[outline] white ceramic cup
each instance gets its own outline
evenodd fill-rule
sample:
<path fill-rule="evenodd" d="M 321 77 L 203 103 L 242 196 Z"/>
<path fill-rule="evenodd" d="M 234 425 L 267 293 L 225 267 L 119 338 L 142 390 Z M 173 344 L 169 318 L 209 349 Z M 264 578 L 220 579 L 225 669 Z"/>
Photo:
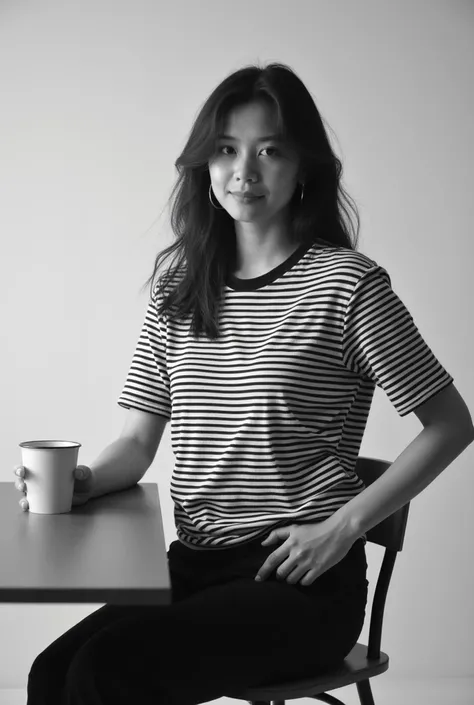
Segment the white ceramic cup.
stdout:
<path fill-rule="evenodd" d="M 74 471 L 77 465 L 78 455 L 81 444 L 76 442 L 53 440 L 34 440 L 20 443 L 22 462 L 25 472 L 24 480 L 26 484 L 27 498 L 30 512 L 38 514 L 54 514 L 71 512 L 74 484 Z"/>

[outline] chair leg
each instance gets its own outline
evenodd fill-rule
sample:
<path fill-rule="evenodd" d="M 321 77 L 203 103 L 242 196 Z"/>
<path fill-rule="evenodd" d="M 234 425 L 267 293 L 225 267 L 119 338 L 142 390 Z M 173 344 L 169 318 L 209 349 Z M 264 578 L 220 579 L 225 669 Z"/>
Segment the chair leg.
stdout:
<path fill-rule="evenodd" d="M 368 679 L 362 681 L 356 682 L 356 684 L 361 704 L 362 705 L 375 705 L 373 697 L 369 680 Z"/>
<path fill-rule="evenodd" d="M 328 705 L 344 705 L 344 703 L 340 700 L 334 696 L 331 695 L 327 693 L 321 693 L 319 694 L 308 696 L 314 699 L 320 700 Z"/>

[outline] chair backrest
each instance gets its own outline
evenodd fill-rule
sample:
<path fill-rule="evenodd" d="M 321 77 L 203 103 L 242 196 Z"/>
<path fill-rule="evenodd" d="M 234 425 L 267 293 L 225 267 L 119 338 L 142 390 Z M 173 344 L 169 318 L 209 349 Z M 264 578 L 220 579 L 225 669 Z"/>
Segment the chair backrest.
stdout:
<path fill-rule="evenodd" d="M 371 609 L 368 650 L 367 655 L 369 659 L 379 659 L 380 653 L 381 635 L 385 602 L 397 553 L 402 550 L 409 510 L 409 502 L 377 525 L 366 532 L 367 540 L 386 548 L 377 582 Z M 378 459 L 359 456 L 357 460 L 355 471 L 367 487 L 376 480 L 391 466 L 392 462 Z"/>
<path fill-rule="evenodd" d="M 394 551 L 402 551 L 409 509 L 409 502 L 398 510 L 367 532 L 367 540 Z M 368 486 L 377 479 L 393 464 L 389 461 L 366 457 L 359 456 L 357 460 L 355 470 L 366 486 Z"/>

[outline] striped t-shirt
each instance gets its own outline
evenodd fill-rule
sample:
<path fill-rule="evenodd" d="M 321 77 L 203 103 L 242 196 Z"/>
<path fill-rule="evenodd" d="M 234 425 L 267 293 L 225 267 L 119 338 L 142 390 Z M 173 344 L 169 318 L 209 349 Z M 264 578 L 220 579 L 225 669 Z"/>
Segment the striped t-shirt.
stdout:
<path fill-rule="evenodd" d="M 366 487 L 354 471 L 376 384 L 383 389 L 401 418 L 454 381 L 423 339 L 408 310 L 392 288 L 388 271 L 360 252 L 317 242 L 300 246 L 286 261 L 262 276 L 243 280 L 229 274 L 223 289 L 219 318 L 221 337 L 214 341 L 204 335 L 195 339 L 190 330 L 191 314 L 178 322 L 156 312 L 157 288 L 149 301 L 139 339 L 118 405 L 161 415 L 171 420 L 171 436 L 175 462 L 170 486 L 178 540 L 193 548 L 222 548 L 242 544 L 283 525 L 323 521 Z"/>

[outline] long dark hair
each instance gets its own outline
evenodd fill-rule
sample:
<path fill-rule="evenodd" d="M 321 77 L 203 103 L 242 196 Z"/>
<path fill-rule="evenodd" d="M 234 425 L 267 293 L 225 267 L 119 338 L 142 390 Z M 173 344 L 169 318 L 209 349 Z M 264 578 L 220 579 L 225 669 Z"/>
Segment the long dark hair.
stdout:
<path fill-rule="evenodd" d="M 198 114 L 185 147 L 174 164 L 179 174 L 168 202 L 172 201 L 171 224 L 176 240 L 157 255 L 153 272 L 142 290 L 151 282 L 150 295 L 154 301 L 155 281 L 161 262 L 174 253 L 174 261 L 157 280 L 157 290 L 161 295 L 161 302 L 157 302 L 158 314 L 166 312 L 169 318 L 181 319 L 192 312 L 192 333 L 197 337 L 203 332 L 211 339 L 219 338 L 218 314 L 222 291 L 228 269 L 235 256 L 235 228 L 233 218 L 224 210 L 214 209 L 209 200 L 210 177 L 208 164 L 217 151 L 217 135 L 223 130 L 228 113 L 235 107 L 257 100 L 266 102 L 276 108 L 278 128 L 296 149 L 304 175 L 304 196 L 301 202 L 301 191 L 297 188 L 289 204 L 292 240 L 309 245 L 317 239 L 324 240 L 331 245 L 356 250 L 360 223 L 357 207 L 341 185 L 342 164 L 332 149 L 320 114 L 309 91 L 289 66 L 274 62 L 265 67 L 250 65 L 226 77 L 211 94 Z M 347 203 L 356 218 L 357 227 L 355 231 L 349 212 L 342 201 Z"/>

